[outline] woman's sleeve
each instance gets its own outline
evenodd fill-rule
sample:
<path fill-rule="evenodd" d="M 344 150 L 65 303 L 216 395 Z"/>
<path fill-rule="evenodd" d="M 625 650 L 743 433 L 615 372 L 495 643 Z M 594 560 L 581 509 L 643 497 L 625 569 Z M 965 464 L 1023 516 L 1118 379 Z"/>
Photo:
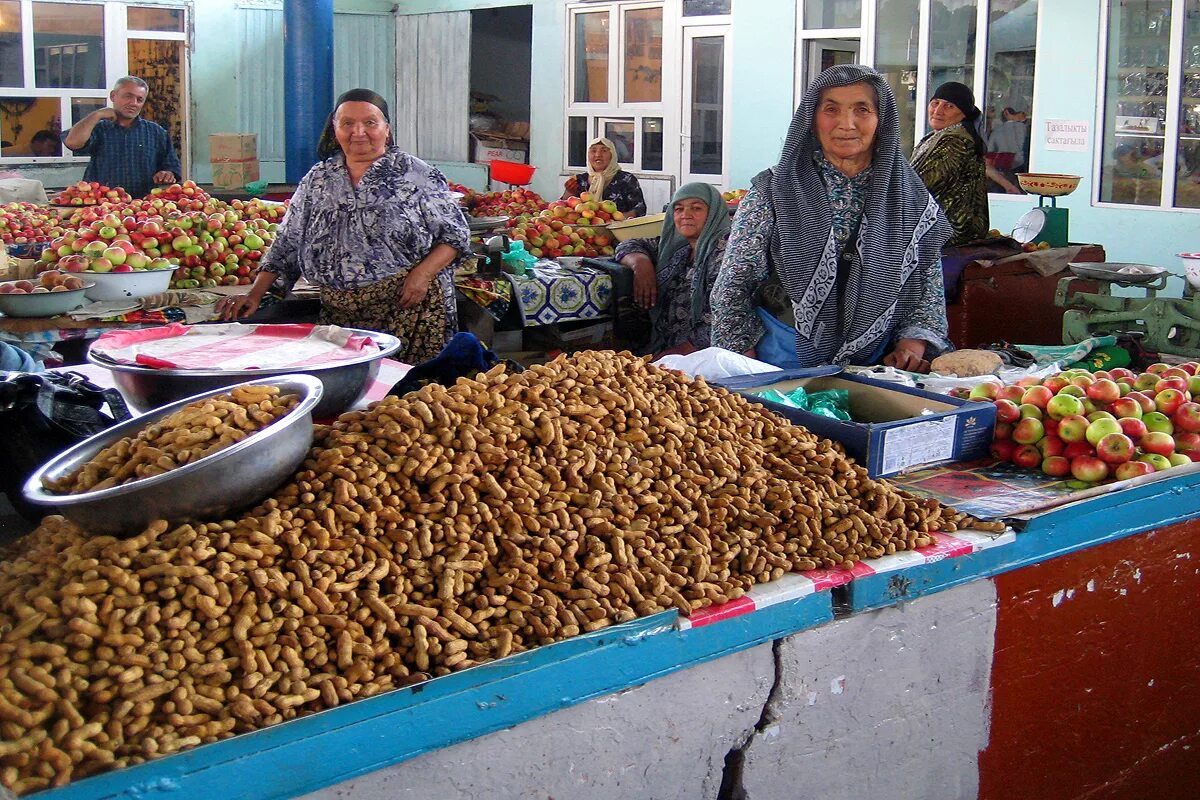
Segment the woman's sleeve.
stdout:
<path fill-rule="evenodd" d="M 290 288 L 301 276 L 300 252 L 302 242 L 309 224 L 310 197 L 313 192 L 313 171 L 309 171 L 301 181 L 293 194 L 286 212 L 278 227 L 275 238 L 261 259 L 259 270 L 279 274 L 283 283 Z"/>
<path fill-rule="evenodd" d="M 913 313 L 907 320 L 899 320 L 894 336 L 895 340 L 907 338 L 923 340 L 931 345 L 935 351 L 931 357 L 947 350 L 952 350 L 953 346 L 948 339 L 948 328 L 941 261 L 935 258 L 924 267 L 921 274 L 922 288 L 921 295 Z"/>
<path fill-rule="evenodd" d="M 974 144 L 972 140 L 958 136 L 945 136 L 928 156 L 914 167 L 935 199 L 943 195 L 945 191 L 963 179 L 965 165 L 972 159 L 979 158 L 974 149 Z"/>
<path fill-rule="evenodd" d="M 455 199 L 450 196 L 447 189 L 426 192 L 421 202 L 422 220 L 431 235 L 433 245 L 448 244 L 457 251 L 458 255 L 451 264 L 456 265 L 471 253 L 470 236 L 469 229 L 461 208 Z"/>
<path fill-rule="evenodd" d="M 627 217 L 639 217 L 645 215 L 647 208 L 639 180 L 631 173 L 621 170 L 605 190 L 610 199 L 617 204 L 618 209 Z"/>
<path fill-rule="evenodd" d="M 647 208 L 640 182 L 637 177 L 630 173 L 626 173 L 630 178 L 629 199 L 632 205 L 631 214 L 636 217 L 644 216 L 647 212 Z"/>
<path fill-rule="evenodd" d="M 648 256 L 653 264 L 657 265 L 660 237 L 632 239 L 619 243 L 615 251 L 613 258 L 619 262 L 626 255 L 640 253 Z"/>
<path fill-rule="evenodd" d="M 769 279 L 768 253 L 772 229 L 770 209 L 756 190 L 752 188 L 741 200 L 712 293 L 712 345 L 736 352 L 745 352 L 755 347 L 765 331 L 754 309 L 754 297 L 757 289 Z"/>

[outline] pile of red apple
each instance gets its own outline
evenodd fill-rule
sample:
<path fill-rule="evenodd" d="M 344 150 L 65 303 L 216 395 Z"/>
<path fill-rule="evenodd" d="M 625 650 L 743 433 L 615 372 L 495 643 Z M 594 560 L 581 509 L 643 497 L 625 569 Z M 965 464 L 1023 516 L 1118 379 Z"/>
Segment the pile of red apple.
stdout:
<path fill-rule="evenodd" d="M 512 218 L 528 214 L 536 214 L 547 207 L 545 201 L 534 191 L 522 187 L 509 190 L 476 194 L 472 195 L 471 216 L 478 217 L 505 216 Z"/>
<path fill-rule="evenodd" d="M 602 227 L 607 221 L 624 218 L 612 201 L 597 202 L 572 196 L 565 201 L 556 201 L 538 215 L 515 221 L 510 235 L 514 239 L 525 242 L 526 248 L 534 257 L 556 258 L 560 256 L 575 256 L 588 257 L 611 256 L 614 251 L 612 236 Z"/>
<path fill-rule="evenodd" d="M 67 187 L 60 192 L 50 201 L 52 205 L 63 206 L 92 206 L 104 203 L 128 203 L 133 198 L 121 187 L 108 187 L 96 182 L 81 181 Z"/>
<path fill-rule="evenodd" d="M 20 280 L 0 283 L 0 294 L 34 294 L 71 291 L 84 288 L 86 284 L 83 280 L 76 276 L 70 275 L 54 270 L 39 273 L 37 282 L 26 280 Z"/>
<path fill-rule="evenodd" d="M 722 193 L 722 199 L 731 207 L 737 207 L 743 197 L 748 193 L 748 189 L 735 189 Z"/>
<path fill-rule="evenodd" d="M 1200 363 L 1190 362 L 1174 366 L 1163 363 L 1152 364 L 1141 374 L 1122 368 L 1092 373 L 1082 369 L 1065 371 L 1044 379 L 1023 379 L 1015 385 L 980 384 L 970 390 L 969 398 L 993 400 L 998 414 L 992 450 L 993 457 L 1056 477 L 1069 477 L 1092 484 L 1111 479 L 1124 480 L 1200 460 L 1200 405 L 1191 398 L 1200 396 Z"/>
<path fill-rule="evenodd" d="M 195 211 L 202 210 L 210 200 L 210 196 L 193 181 L 187 180 L 181 183 L 153 187 L 145 199 L 155 199 L 175 203 L 180 210 Z"/>
<path fill-rule="evenodd" d="M 57 215 L 48 214 L 45 207 L 23 202 L 14 202 L 0 206 L 0 240 L 5 244 L 20 244 L 46 242 L 59 235 L 64 231 Z"/>
<path fill-rule="evenodd" d="M 245 201 L 236 198 L 227 205 L 238 214 L 242 220 L 258 219 L 276 223 L 281 222 L 291 201 L 286 200 L 281 203 L 264 201 L 258 198 L 253 198 Z"/>
<path fill-rule="evenodd" d="M 465 185 L 459 184 L 452 181 L 448 181 L 448 185 L 449 191 L 461 194 L 462 196 L 459 200 L 460 205 L 466 208 L 470 208 L 474 204 L 475 192 Z"/>

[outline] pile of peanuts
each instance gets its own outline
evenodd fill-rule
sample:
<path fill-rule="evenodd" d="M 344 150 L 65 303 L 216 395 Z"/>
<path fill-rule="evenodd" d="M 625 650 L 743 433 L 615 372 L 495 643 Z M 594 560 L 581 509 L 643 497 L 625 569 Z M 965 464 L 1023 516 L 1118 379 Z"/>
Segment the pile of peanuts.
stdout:
<path fill-rule="evenodd" d="M 688 614 L 793 571 L 835 566 L 926 544 L 929 531 L 989 527 L 932 501 L 916 499 L 868 477 L 834 445 L 725 390 L 657 368 L 627 354 L 585 353 L 510 375 L 501 367 L 448 388 L 433 384 L 402 398 L 390 397 L 319 430 L 311 455 L 291 481 L 241 519 L 170 527 L 163 521 L 129 539 L 87 535 L 59 517 L 48 517 L 0 567 L 0 784 L 22 793 L 178 751 L 669 608 Z"/>
<path fill-rule="evenodd" d="M 281 395 L 278 387 L 267 385 L 245 385 L 236 387 L 228 393 L 193 402 L 140 431 L 136 437 L 125 437 L 99 452 L 94 458 L 59 480 L 43 478 L 45 489 L 58 494 L 74 494 L 105 489 L 164 473 L 224 449 L 271 424 L 287 414 L 300 400 L 296 394 Z"/>

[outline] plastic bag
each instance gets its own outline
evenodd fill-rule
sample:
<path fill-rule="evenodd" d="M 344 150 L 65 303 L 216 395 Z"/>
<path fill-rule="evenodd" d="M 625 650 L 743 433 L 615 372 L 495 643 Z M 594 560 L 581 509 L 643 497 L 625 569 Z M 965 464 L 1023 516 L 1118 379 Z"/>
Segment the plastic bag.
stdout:
<path fill-rule="evenodd" d="M 710 347 L 685 355 L 672 355 L 664 356 L 654 363 L 658 366 L 683 372 L 692 377 L 701 376 L 708 380 L 717 380 L 726 377 L 776 371 L 776 366 L 722 348 Z"/>

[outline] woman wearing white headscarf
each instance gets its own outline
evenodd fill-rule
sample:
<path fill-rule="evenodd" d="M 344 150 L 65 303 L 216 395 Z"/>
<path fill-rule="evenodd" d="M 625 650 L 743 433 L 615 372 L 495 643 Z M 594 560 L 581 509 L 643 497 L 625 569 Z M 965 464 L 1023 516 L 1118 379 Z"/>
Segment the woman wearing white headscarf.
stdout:
<path fill-rule="evenodd" d="M 776 275 L 794 312 L 796 365 L 886 364 L 913 371 L 928 371 L 928 362 L 949 345 L 940 261 L 942 248 L 953 229 L 901 152 L 897 109 L 890 87 L 876 71 L 859 65 L 838 65 L 822 73 L 809 88 L 791 123 L 779 164 L 753 178 L 751 189 L 739 204 L 725 258 L 713 292 L 713 345 L 751 354 L 767 330 L 754 308 L 755 293 Z"/>
<path fill-rule="evenodd" d="M 587 192 L 597 200 L 614 202 L 617 210 L 626 218 L 645 215 L 647 208 L 638 179 L 632 174 L 620 169 L 616 148 L 613 142 L 606 138 L 600 137 L 590 141 L 587 153 L 588 172 L 567 178 L 563 199 Z"/>

